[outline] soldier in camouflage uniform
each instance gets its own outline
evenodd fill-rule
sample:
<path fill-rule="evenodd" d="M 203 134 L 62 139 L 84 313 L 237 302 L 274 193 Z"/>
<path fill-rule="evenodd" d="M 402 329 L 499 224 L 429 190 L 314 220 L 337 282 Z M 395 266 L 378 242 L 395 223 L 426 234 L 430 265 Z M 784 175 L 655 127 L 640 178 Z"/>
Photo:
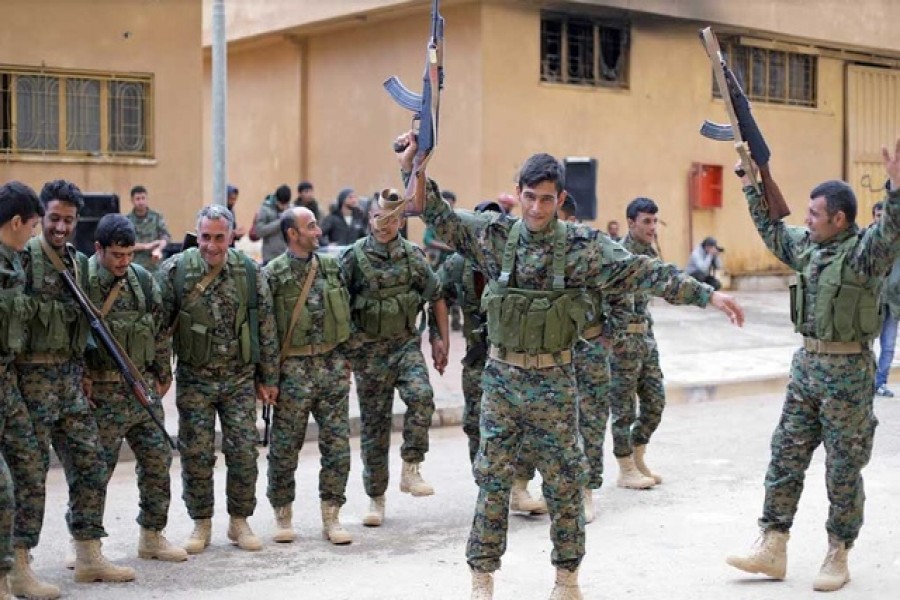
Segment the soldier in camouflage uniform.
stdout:
<path fill-rule="evenodd" d="M 176 404 L 179 414 L 179 432 L 184 502 L 196 526 L 184 549 L 191 554 L 201 553 L 209 544 L 214 503 L 213 474 L 215 462 L 215 424 L 217 413 L 222 426 L 222 447 L 227 468 L 226 497 L 230 521 L 227 537 L 242 549 L 252 551 L 260 550 L 263 544 L 250 528 L 246 518 L 254 513 L 257 466 L 256 395 L 266 403 L 274 403 L 278 393 L 278 353 L 270 291 L 257 264 L 240 252 L 229 248 L 233 233 L 234 221 L 231 212 L 219 205 L 205 206 L 198 214 L 197 229 L 198 245 L 165 261 L 158 274 L 166 323 L 173 327 L 173 344 L 177 359 L 177 385 Z"/>
<path fill-rule="evenodd" d="M 127 214 L 127 218 L 132 222 L 136 230 L 137 240 L 135 245 L 134 262 L 152 273 L 156 271 L 163 256 L 163 251 L 170 240 L 171 236 L 164 219 L 161 214 L 149 208 L 148 203 L 148 192 L 144 186 L 139 185 L 132 188 L 130 193 L 133 206 L 132 211 Z"/>
<path fill-rule="evenodd" d="M 370 212 L 370 235 L 359 240 L 342 254 L 341 260 L 351 296 L 352 318 L 356 330 L 348 344 L 348 354 L 355 374 L 360 405 L 362 458 L 364 467 L 363 481 L 371 506 L 362 521 L 365 526 L 379 526 L 383 523 L 385 498 L 389 475 L 389 455 L 394 389 L 398 390 L 406 406 L 401 451 L 403 462 L 400 490 L 417 497 L 434 494 L 433 487 L 423 479 L 419 470 L 428 448 L 428 433 L 434 410 L 433 393 L 417 327 L 417 318 L 426 302 L 432 303 L 438 319 L 439 335 L 430 337 L 435 368 L 442 372 L 447 360 L 448 327 L 446 305 L 440 297 L 440 284 L 421 249 L 404 239 L 398 232 L 405 220 L 394 216 L 378 226 L 375 221 L 384 210 L 383 197 L 390 197 L 391 192 L 386 190 Z"/>
<path fill-rule="evenodd" d="M 900 251 L 900 139 L 892 156 L 883 149 L 885 166 L 892 183 L 880 221 L 864 231 L 856 225 L 857 203 L 851 187 L 842 181 L 827 181 L 811 190 L 805 227 L 794 227 L 770 218 L 763 198 L 745 173 L 738 168 L 754 223 L 767 246 L 783 263 L 798 272 L 798 280 L 791 290 L 791 316 L 796 331 L 803 335 L 803 346 L 794 353 L 782 415 L 771 440 L 771 458 L 765 480 L 765 499 L 759 524 L 763 535 L 747 556 L 728 556 L 727 563 L 739 569 L 780 579 L 786 575 L 786 545 L 802 491 L 805 474 L 815 450 L 822 442 L 826 450 L 825 471 L 830 510 L 826 524 L 829 548 L 813 587 L 820 591 L 836 591 L 849 581 L 848 554 L 863 524 L 864 498 L 862 470 L 870 459 L 877 420 L 873 410 L 875 361 L 870 342 L 880 333 L 879 295 L 881 283 Z"/>
<path fill-rule="evenodd" d="M 613 451 L 619 466 L 618 487 L 634 489 L 646 489 L 660 483 L 663 479 L 649 470 L 644 460 L 647 444 L 660 423 L 665 403 L 663 376 L 659 363 L 659 354 L 652 328 L 652 318 L 648 309 L 650 293 L 611 293 L 606 296 L 609 314 L 605 327 L 607 337 L 612 340 L 612 355 L 611 360 L 612 382 L 610 396 L 612 423 Z M 656 235 L 658 206 L 652 199 L 640 197 L 631 201 L 626 209 L 628 232 L 621 243 L 631 253 L 652 257 L 658 256 L 652 245 Z M 636 398 L 639 402 L 639 413 L 636 404 Z"/>
<path fill-rule="evenodd" d="M 295 473 L 311 412 L 319 428 L 318 441 L 321 457 L 319 491 L 324 538 L 335 544 L 349 544 L 353 539 L 339 521 L 340 507 L 346 502 L 345 491 L 351 464 L 349 438 L 349 368 L 339 346 L 351 335 L 349 296 L 339 262 L 333 257 L 315 254 L 322 232 L 312 211 L 302 206 L 287 209 L 281 218 L 281 231 L 288 250 L 269 262 L 263 270 L 272 293 L 281 361 L 279 398 L 274 410 L 274 419 L 268 457 L 268 497 L 274 510 L 278 529 L 273 537 L 276 542 L 292 542 L 295 536 L 292 524 L 292 504 L 295 498 Z"/>
<path fill-rule="evenodd" d="M 41 483 L 45 483 L 51 442 L 67 467 L 66 476 L 69 487 L 69 510 L 66 517 L 76 547 L 75 580 L 79 582 L 104 581 L 132 581 L 135 575 L 133 568 L 112 565 L 101 553 L 101 540 L 106 534 L 103 523 L 107 476 L 104 458 L 99 450 L 97 425 L 83 390 L 83 357 L 87 342 L 89 327 L 86 318 L 76 304 L 59 271 L 66 268 L 82 286 L 87 276 L 87 258 L 67 243 L 73 233 L 84 199 L 77 186 L 62 179 L 45 184 L 40 197 L 45 209 L 41 235 L 30 240 L 22 257 L 27 276 L 26 291 L 34 303 L 34 315 L 27 324 L 27 345 L 16 360 L 19 376 L 19 386 L 30 413 L 40 452 L 40 464 L 29 467 L 39 471 Z M 43 519 L 44 506 L 40 503 L 19 513 L 29 515 L 22 529 L 36 543 Z"/>
<path fill-rule="evenodd" d="M 472 572 L 472 599 L 483 600 L 493 598 L 493 571 L 498 570 L 506 544 L 509 496 L 515 469 L 513 465 L 524 439 L 535 445 L 535 462 L 543 477 L 543 489 L 551 517 L 552 562 L 556 567 L 556 584 L 551 596 L 554 600 L 582 599 L 576 574 L 584 553 L 583 489 L 587 483 L 586 460 L 578 442 L 577 391 L 571 349 L 592 305 L 584 290 L 610 287 L 650 290 L 677 303 L 712 304 L 740 323 L 744 315 L 733 299 L 682 275 L 674 266 L 630 254 L 586 226 L 563 223 L 556 218 L 556 209 L 566 197 L 564 166 L 550 155 L 540 154 L 527 159 L 521 170 L 517 187 L 523 219 L 490 213 L 453 212 L 441 199 L 435 182 L 428 183 L 423 217 L 441 239 L 473 259 L 490 280 L 482 302 L 488 313 L 489 359 L 484 371 L 480 447 L 474 470 L 480 489 L 466 556 Z M 399 155 L 403 176 L 408 179 L 417 145 L 411 131 L 396 140 L 407 148 Z"/>
<path fill-rule="evenodd" d="M 100 445 L 106 461 L 108 482 L 114 472 L 123 438 L 134 452 L 141 509 L 136 520 L 141 527 L 138 547 L 138 557 L 176 562 L 188 559 L 185 550 L 169 543 L 162 532 L 167 523 L 170 500 L 170 468 L 173 454 L 167 439 L 124 381 L 114 361 L 101 346 L 89 346 L 86 355 L 85 387 L 98 424 Z M 88 278 L 84 289 L 94 305 L 99 308 L 110 331 L 160 399 L 164 396 L 172 382 L 170 341 L 163 323 L 161 295 L 153 277 L 143 267 L 132 263 L 135 241 L 134 225 L 120 214 L 109 214 L 100 219 L 95 234 L 95 254 L 88 260 Z M 156 401 L 149 407 L 161 424 L 165 422 L 162 404 Z"/>
<path fill-rule="evenodd" d="M 0 600 L 12 600 L 13 596 L 56 598 L 60 595 L 58 587 L 38 581 L 30 566 L 30 549 L 36 545 L 40 529 L 39 523 L 32 537 L 23 527 L 28 519 L 27 511 L 44 503 L 43 479 L 39 476 L 40 455 L 29 414 L 19 390 L 14 359 L 23 346 L 23 328 L 31 313 L 28 300 L 24 293 L 26 277 L 19 255 L 45 211 L 34 191 L 20 182 L 12 181 L 0 187 L 0 396 L 2 403 L 0 414 L 0 431 L 2 435 L 2 452 L 0 456 Z"/>

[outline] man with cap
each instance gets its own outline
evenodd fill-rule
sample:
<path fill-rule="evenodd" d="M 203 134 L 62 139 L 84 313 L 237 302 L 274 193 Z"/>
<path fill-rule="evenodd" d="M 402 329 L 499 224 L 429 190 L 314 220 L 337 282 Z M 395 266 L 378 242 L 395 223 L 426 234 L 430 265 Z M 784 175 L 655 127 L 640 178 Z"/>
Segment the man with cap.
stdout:
<path fill-rule="evenodd" d="M 721 282 L 715 276 L 716 271 L 722 269 L 720 253 L 724 252 L 724 248 L 719 246 L 716 239 L 712 237 L 706 237 L 696 249 L 692 252 L 685 270 L 687 274 L 702 282 L 711 286 L 716 290 L 721 289 Z"/>
<path fill-rule="evenodd" d="M 344 188 L 338 194 L 336 204 L 331 214 L 327 216 L 321 226 L 322 236 L 321 245 L 348 246 L 366 235 L 366 222 L 362 211 L 359 207 L 359 197 L 352 188 Z"/>

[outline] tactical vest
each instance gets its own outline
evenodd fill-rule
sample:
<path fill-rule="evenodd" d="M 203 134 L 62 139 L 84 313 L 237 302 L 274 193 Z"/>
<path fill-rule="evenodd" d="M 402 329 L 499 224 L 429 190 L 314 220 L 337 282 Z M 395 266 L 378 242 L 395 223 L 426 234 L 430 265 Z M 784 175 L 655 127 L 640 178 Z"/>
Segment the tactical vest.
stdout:
<path fill-rule="evenodd" d="M 457 291 L 456 296 L 462 305 L 463 321 L 463 334 L 469 344 L 480 343 L 484 334 L 485 316 L 480 307 L 481 295 L 485 289 L 487 278 L 480 272 L 476 274 L 475 262 L 465 258 L 462 273 L 462 284 Z"/>
<path fill-rule="evenodd" d="M 532 354 L 555 353 L 570 349 L 585 326 L 587 315 L 592 308 L 589 296 L 583 289 L 565 289 L 566 225 L 558 220 L 556 224 L 552 264 L 552 290 L 534 290 L 509 287 L 510 278 L 514 272 L 516 253 L 522 222 L 518 220 L 512 227 L 504 250 L 501 274 L 497 281 L 490 281 L 482 299 L 482 309 L 488 313 L 488 338 L 491 344 L 505 350 Z"/>
<path fill-rule="evenodd" d="M 408 281 L 404 284 L 378 289 L 377 284 L 376 272 L 363 249 L 367 237 L 354 242 L 353 251 L 359 267 L 369 284 L 369 289 L 359 293 L 355 299 L 353 306 L 353 320 L 360 330 L 372 337 L 383 338 L 390 338 L 417 334 L 416 319 L 424 303 L 422 295 L 411 287 L 413 275 L 410 255 L 415 251 L 411 244 L 403 238 L 399 239 L 404 251 L 404 260 Z"/>
<path fill-rule="evenodd" d="M 813 337 L 824 341 L 855 342 L 866 342 L 875 338 L 881 330 L 881 316 L 879 312 L 879 299 L 881 278 L 859 275 L 846 265 L 847 258 L 858 241 L 857 236 L 852 236 L 839 245 L 833 259 L 820 271 L 815 299 L 814 314 L 815 330 Z M 798 276 L 797 284 L 791 286 L 791 318 L 797 332 L 810 336 L 806 322 L 808 317 L 806 299 L 809 292 L 809 268 L 815 268 L 810 259 L 816 248 L 809 248 L 800 259 L 806 259 L 806 268 Z"/>
<path fill-rule="evenodd" d="M 181 253 L 176 260 L 174 286 L 178 311 L 173 345 L 178 359 L 186 364 L 199 367 L 206 366 L 213 357 L 213 345 L 228 346 L 237 342 L 237 356 L 242 363 L 249 364 L 259 363 L 259 334 L 257 280 L 256 265 L 249 257 L 234 249 L 228 249 L 227 262 L 238 292 L 238 308 L 234 325 L 234 339 L 222 339 L 212 334 L 216 326 L 213 315 L 201 300 L 202 295 L 192 302 L 185 303 L 191 292 L 207 272 L 204 268 L 205 263 L 197 248 L 191 248 Z"/>
<path fill-rule="evenodd" d="M 150 303 L 152 299 L 152 283 L 148 272 L 135 265 L 130 265 L 126 273 L 125 282 L 136 300 L 137 308 L 133 310 L 115 310 L 115 304 L 104 320 L 111 333 L 128 355 L 138 369 L 142 369 L 154 360 L 156 347 L 154 322 L 150 309 Z M 88 283 L 87 292 L 92 303 L 98 308 L 102 306 L 106 300 L 101 291 L 97 259 L 94 255 L 88 262 Z M 89 347 L 85 354 L 87 367 L 92 370 L 110 370 L 117 369 L 117 365 L 104 348 L 99 346 Z M 118 281 L 113 285 L 121 285 Z"/>
<path fill-rule="evenodd" d="M 87 319 L 75 303 L 42 297 L 45 272 L 45 258 L 39 236 L 30 239 L 26 246 L 31 255 L 30 268 L 32 276 L 32 290 L 33 312 L 28 324 L 29 335 L 25 351 L 29 353 L 82 354 L 86 347 L 89 330 L 89 325 Z M 87 261 L 85 256 L 76 252 L 74 256 L 76 281 L 80 286 L 87 278 Z"/>
<path fill-rule="evenodd" d="M 340 263 L 332 256 L 316 255 L 319 264 L 318 268 L 325 280 L 325 288 L 322 294 L 324 313 L 322 320 L 323 330 L 320 337 L 311 335 L 312 317 L 308 301 L 302 308 L 288 343 L 288 348 L 297 348 L 316 343 L 340 343 L 346 341 L 350 334 L 350 317 L 349 294 L 340 277 Z M 291 268 L 291 258 L 285 253 L 270 261 L 266 268 L 272 287 L 278 338 L 280 344 L 290 325 L 295 306 L 301 293 L 303 281 L 296 278 Z"/>
<path fill-rule="evenodd" d="M 34 314 L 32 299 L 24 294 L 22 289 L 2 289 L 0 293 L 0 355 L 7 356 L 20 353 L 25 347 L 25 326 Z"/>

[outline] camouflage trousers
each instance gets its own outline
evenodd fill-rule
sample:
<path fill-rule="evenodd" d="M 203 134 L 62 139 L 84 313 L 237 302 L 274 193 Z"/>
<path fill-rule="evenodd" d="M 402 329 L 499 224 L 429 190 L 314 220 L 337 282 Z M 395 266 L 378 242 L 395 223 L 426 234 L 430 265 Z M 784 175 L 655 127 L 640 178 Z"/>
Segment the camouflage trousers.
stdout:
<path fill-rule="evenodd" d="M 135 457 L 140 509 L 137 520 L 141 527 L 159 532 L 166 527 L 171 494 L 169 473 L 172 461 L 172 450 L 166 438 L 129 389 L 123 383 L 94 382 L 92 388 L 92 401 L 99 432 L 100 446 L 106 463 L 108 483 L 116 467 L 123 438 L 127 441 Z M 151 405 L 151 409 L 161 423 L 165 423 L 163 407 L 158 401 Z"/>
<path fill-rule="evenodd" d="M 99 446 L 97 423 L 82 390 L 83 367 L 73 361 L 59 364 L 18 364 L 19 387 L 31 417 L 39 452 L 40 485 L 44 487 L 49 466 L 51 442 L 65 469 L 69 498 L 66 519 L 71 536 L 77 540 L 92 540 L 107 536 L 103 526 L 107 477 L 105 461 Z M 27 521 L 22 527 L 16 526 L 28 541 L 32 539 L 36 542 L 42 525 L 45 508 L 41 505 L 17 513 L 17 517 L 27 515 Z"/>
<path fill-rule="evenodd" d="M 610 404 L 612 419 L 611 429 L 613 440 L 613 452 L 616 457 L 625 457 L 632 454 L 634 445 L 646 445 L 660 424 L 665 404 L 665 395 L 662 372 L 659 365 L 659 355 L 656 340 L 651 333 L 646 335 L 628 334 L 614 339 L 610 361 L 612 380 L 610 390 Z"/>
<path fill-rule="evenodd" d="M 3 398 L 3 411 L 4 425 L 2 431 L 2 454 L 11 473 L 15 498 L 15 511 L 13 537 L 13 545 L 18 548 L 33 548 L 37 546 L 40 535 L 45 505 L 45 485 L 46 471 L 42 466 L 42 461 L 30 414 L 19 391 L 15 366 L 9 365 L 0 377 L 0 392 Z M 5 525 L 0 525 L 5 532 Z"/>
<path fill-rule="evenodd" d="M 422 462 L 429 446 L 428 432 L 434 411 L 433 391 L 429 381 L 429 374 L 421 348 L 419 335 L 406 340 L 382 340 L 366 344 L 354 351 L 351 359 L 355 376 L 360 406 L 362 459 L 364 467 L 363 479 L 366 492 L 371 498 L 385 494 L 389 479 L 389 455 L 394 389 L 398 390 L 402 401 L 406 404 L 401 451 L 403 461 L 417 463 Z"/>
<path fill-rule="evenodd" d="M 319 427 L 318 444 L 320 452 L 319 495 L 321 500 L 340 506 L 346 502 L 345 492 L 351 464 L 349 437 L 349 365 L 341 353 L 333 351 L 323 355 L 308 357 L 288 357 L 282 365 L 278 399 L 273 411 L 274 415 L 268 457 L 268 499 L 273 507 L 279 507 L 292 503 L 295 498 L 295 473 L 300 452 L 303 446 L 310 413 Z"/>
<path fill-rule="evenodd" d="M 473 471 L 480 491 L 466 552 L 468 564 L 479 572 L 491 572 L 500 568 L 501 558 L 506 550 L 510 491 L 516 472 L 515 462 L 524 442 L 532 445 L 535 464 L 543 479 L 543 493 L 546 499 L 551 520 L 552 564 L 571 571 L 579 566 L 585 551 L 584 517 L 582 507 L 582 488 L 587 484 L 587 463 L 578 441 L 577 392 L 574 370 L 571 365 L 541 369 L 523 369 L 490 359 L 484 370 L 480 428 L 481 440 Z"/>
<path fill-rule="evenodd" d="M 191 519 L 204 519 L 213 517 L 215 503 L 213 477 L 216 460 L 215 445 L 215 421 L 218 413 L 222 431 L 222 449 L 227 470 L 226 481 L 227 513 L 235 517 L 247 517 L 253 514 L 256 504 L 257 459 L 256 400 L 252 365 L 239 373 L 223 370 L 218 377 L 199 376 L 186 366 L 178 368 L 176 383 L 176 404 L 179 414 L 179 443 L 182 465 L 183 499 Z"/>
<path fill-rule="evenodd" d="M 586 486 L 591 489 L 599 489 L 603 483 L 603 448 L 609 414 L 610 366 L 610 352 L 604 339 L 599 337 L 591 340 L 582 340 L 577 343 L 573 351 L 573 362 L 578 390 L 578 421 L 579 439 L 588 463 L 588 482 Z M 534 446 L 530 442 L 526 442 L 519 457 L 517 469 L 517 479 L 532 480 L 535 474 Z"/>
<path fill-rule="evenodd" d="M 861 471 L 870 460 L 875 429 L 878 423 L 873 410 L 873 396 L 875 369 L 874 357 L 871 351 L 853 355 L 833 355 L 812 353 L 801 348 L 794 355 L 782 414 L 771 441 L 771 458 L 765 479 L 765 499 L 762 518 L 758 521 L 761 528 L 788 531 L 792 525 L 803 488 L 805 475 L 815 449 L 823 442 L 826 453 L 826 484 L 830 505 L 826 528 L 829 534 L 851 545 L 857 537 L 863 522 L 865 495 Z"/>
<path fill-rule="evenodd" d="M 13 544 L 15 513 L 15 499 L 14 482 L 10 469 L 4 456 L 6 452 L 6 448 L 0 455 L 0 576 L 4 576 L 11 570 L 14 561 L 13 554 Z M 11 365 L 0 365 L 0 393 L 3 397 L 0 401 L 0 432 L 4 432 L 9 425 L 8 417 L 20 412 L 24 406 L 18 392 L 15 374 Z"/>
<path fill-rule="evenodd" d="M 486 358 L 482 358 L 471 365 L 463 365 L 461 380 L 464 399 L 463 430 L 467 437 L 470 462 L 474 463 L 479 446 L 480 436 L 480 415 L 482 392 L 482 377 Z"/>

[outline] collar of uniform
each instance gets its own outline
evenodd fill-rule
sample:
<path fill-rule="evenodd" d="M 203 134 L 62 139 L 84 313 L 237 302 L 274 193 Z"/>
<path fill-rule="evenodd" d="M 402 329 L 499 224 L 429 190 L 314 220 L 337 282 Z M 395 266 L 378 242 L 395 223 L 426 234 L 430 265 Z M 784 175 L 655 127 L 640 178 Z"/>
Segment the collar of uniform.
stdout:
<path fill-rule="evenodd" d="M 152 211 L 148 208 L 147 212 L 142 216 L 140 216 L 136 213 L 134 209 L 132 209 L 131 214 L 134 218 L 135 219 L 139 221 L 142 221 L 146 219 L 151 215 Z"/>
<path fill-rule="evenodd" d="M 222 273 L 229 274 L 231 267 L 228 258 L 228 254 L 225 255 Z M 210 272 L 211 268 L 209 264 L 205 260 L 201 260 L 202 273 L 204 275 Z"/>
<path fill-rule="evenodd" d="M 398 234 L 394 239 L 386 243 L 382 243 L 376 240 L 373 236 L 369 235 L 368 246 L 369 248 L 377 253 L 382 254 L 386 256 L 390 256 L 392 252 L 401 244 L 401 236 Z"/>
<path fill-rule="evenodd" d="M 556 225 L 558 221 L 557 217 L 553 217 L 546 227 L 540 231 L 536 232 L 530 231 L 523 220 L 520 232 L 522 238 L 529 242 L 538 242 L 553 241 L 555 238 Z"/>
<path fill-rule="evenodd" d="M 858 236 L 859 232 L 859 228 L 857 224 L 853 223 L 847 229 L 840 232 L 831 238 L 820 243 L 819 246 L 822 249 L 831 249 L 839 245 L 848 239 L 848 238 Z"/>
<path fill-rule="evenodd" d="M 638 240 L 630 235 L 630 231 L 620 243 L 627 248 L 632 249 L 632 253 L 641 254 L 647 256 L 656 256 L 656 252 L 652 245 Z"/>
<path fill-rule="evenodd" d="M 310 253 L 305 257 L 300 256 L 295 253 L 289 249 L 285 251 L 291 261 L 296 261 L 305 264 L 309 263 L 315 253 Z"/>
<path fill-rule="evenodd" d="M 0 259 L 4 259 L 4 262 L 12 264 L 14 262 L 17 252 L 13 249 L 0 242 Z"/>
<path fill-rule="evenodd" d="M 102 263 L 94 257 L 97 267 L 97 276 L 101 287 L 106 288 L 112 287 L 120 278 L 115 277 Z"/>

